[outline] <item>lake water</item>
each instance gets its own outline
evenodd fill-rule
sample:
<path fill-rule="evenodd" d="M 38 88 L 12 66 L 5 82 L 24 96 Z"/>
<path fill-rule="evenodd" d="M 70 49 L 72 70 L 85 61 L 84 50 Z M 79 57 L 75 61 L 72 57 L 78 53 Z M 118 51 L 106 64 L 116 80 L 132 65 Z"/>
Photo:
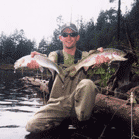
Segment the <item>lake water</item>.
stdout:
<path fill-rule="evenodd" d="M 28 88 L 23 88 L 24 84 L 18 79 L 22 77 L 22 75 L 23 74 L 19 73 L 14 74 L 13 71 L 0 71 L 0 139 L 23 139 L 26 137 L 24 136 L 30 133 L 25 130 L 25 126 L 27 122 L 33 115 L 38 108 L 43 105 L 43 102 L 41 92 L 36 91 L 35 89 L 30 87 Z"/>

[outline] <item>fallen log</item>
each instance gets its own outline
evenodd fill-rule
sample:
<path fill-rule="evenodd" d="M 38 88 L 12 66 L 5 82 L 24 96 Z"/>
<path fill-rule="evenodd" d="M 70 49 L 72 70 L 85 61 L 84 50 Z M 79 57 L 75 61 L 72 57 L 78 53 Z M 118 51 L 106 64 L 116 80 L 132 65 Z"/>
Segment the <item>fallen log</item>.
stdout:
<path fill-rule="evenodd" d="M 96 99 L 94 111 L 97 110 L 98 112 L 101 111 L 101 113 L 111 114 L 114 118 L 114 116 L 118 118 L 123 120 L 124 124 L 125 122 L 127 127 L 128 125 L 129 129 L 131 125 L 131 106 L 128 102 L 128 99 L 127 101 L 120 99 L 108 96 L 98 93 L 96 97 Z M 139 104 L 135 104 L 132 111 L 133 111 L 133 122 L 134 129 L 138 134 L 139 132 Z M 103 118 L 105 119 L 104 116 Z M 120 126 L 120 123 L 119 124 Z"/>
<path fill-rule="evenodd" d="M 22 88 L 26 88 L 31 87 L 35 88 L 40 92 L 42 92 L 43 98 L 43 103 L 45 106 L 49 98 L 49 97 L 48 82 L 50 81 L 42 80 L 37 78 L 31 77 L 26 76 L 26 77 L 21 78 L 20 80 L 24 83 L 24 87 Z M 20 89 L 22 89 L 21 87 Z"/>
<path fill-rule="evenodd" d="M 43 80 L 36 78 L 25 76 L 27 77 L 23 77 L 23 78 L 19 80 L 22 80 L 26 85 L 28 85 L 26 84 L 31 85 L 35 87 L 39 87 L 40 89 L 40 91 L 45 92 L 47 94 L 49 94 L 48 85 L 49 81 Z"/>

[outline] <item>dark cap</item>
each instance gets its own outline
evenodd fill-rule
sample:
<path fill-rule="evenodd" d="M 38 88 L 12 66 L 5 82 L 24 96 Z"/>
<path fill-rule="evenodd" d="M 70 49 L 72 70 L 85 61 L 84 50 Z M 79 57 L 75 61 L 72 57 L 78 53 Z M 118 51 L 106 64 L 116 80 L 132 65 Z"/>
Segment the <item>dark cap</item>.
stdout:
<path fill-rule="evenodd" d="M 67 28 L 68 28 L 76 32 L 78 32 L 77 27 L 76 28 L 75 24 L 69 23 L 64 24 L 61 28 L 61 33 Z"/>

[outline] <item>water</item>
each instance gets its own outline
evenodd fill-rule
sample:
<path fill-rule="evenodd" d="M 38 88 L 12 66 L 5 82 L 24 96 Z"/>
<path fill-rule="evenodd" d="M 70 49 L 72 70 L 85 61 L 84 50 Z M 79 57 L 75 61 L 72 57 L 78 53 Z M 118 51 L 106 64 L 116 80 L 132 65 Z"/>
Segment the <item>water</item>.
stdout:
<path fill-rule="evenodd" d="M 29 88 L 24 87 L 23 89 L 24 84 L 19 80 L 22 76 L 22 75 L 23 74 L 19 73 L 14 74 L 13 71 L 0 71 L 0 139 L 24 139 L 26 135 L 27 135 L 30 133 L 25 130 L 25 126 L 28 120 L 32 117 L 36 110 L 38 110 L 43 104 L 43 100 L 41 92 L 39 92 L 33 88 L 29 87 Z"/>

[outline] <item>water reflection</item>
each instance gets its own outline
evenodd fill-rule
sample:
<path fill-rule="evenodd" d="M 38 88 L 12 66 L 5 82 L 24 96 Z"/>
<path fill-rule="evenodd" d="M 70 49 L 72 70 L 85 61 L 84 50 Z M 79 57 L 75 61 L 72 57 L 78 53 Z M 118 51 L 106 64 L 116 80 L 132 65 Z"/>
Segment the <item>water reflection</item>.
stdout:
<path fill-rule="evenodd" d="M 14 74 L 13 71 L 0 71 L 0 138 L 5 139 L 24 139 L 27 134 L 30 134 L 25 130 L 25 126 L 27 122 L 33 115 L 38 108 L 43 105 L 43 100 L 41 92 L 39 92 L 33 88 L 29 87 L 28 88 L 24 87 L 23 88 L 24 84 L 18 79 L 22 77 L 22 75 L 23 74 L 19 73 Z"/>

